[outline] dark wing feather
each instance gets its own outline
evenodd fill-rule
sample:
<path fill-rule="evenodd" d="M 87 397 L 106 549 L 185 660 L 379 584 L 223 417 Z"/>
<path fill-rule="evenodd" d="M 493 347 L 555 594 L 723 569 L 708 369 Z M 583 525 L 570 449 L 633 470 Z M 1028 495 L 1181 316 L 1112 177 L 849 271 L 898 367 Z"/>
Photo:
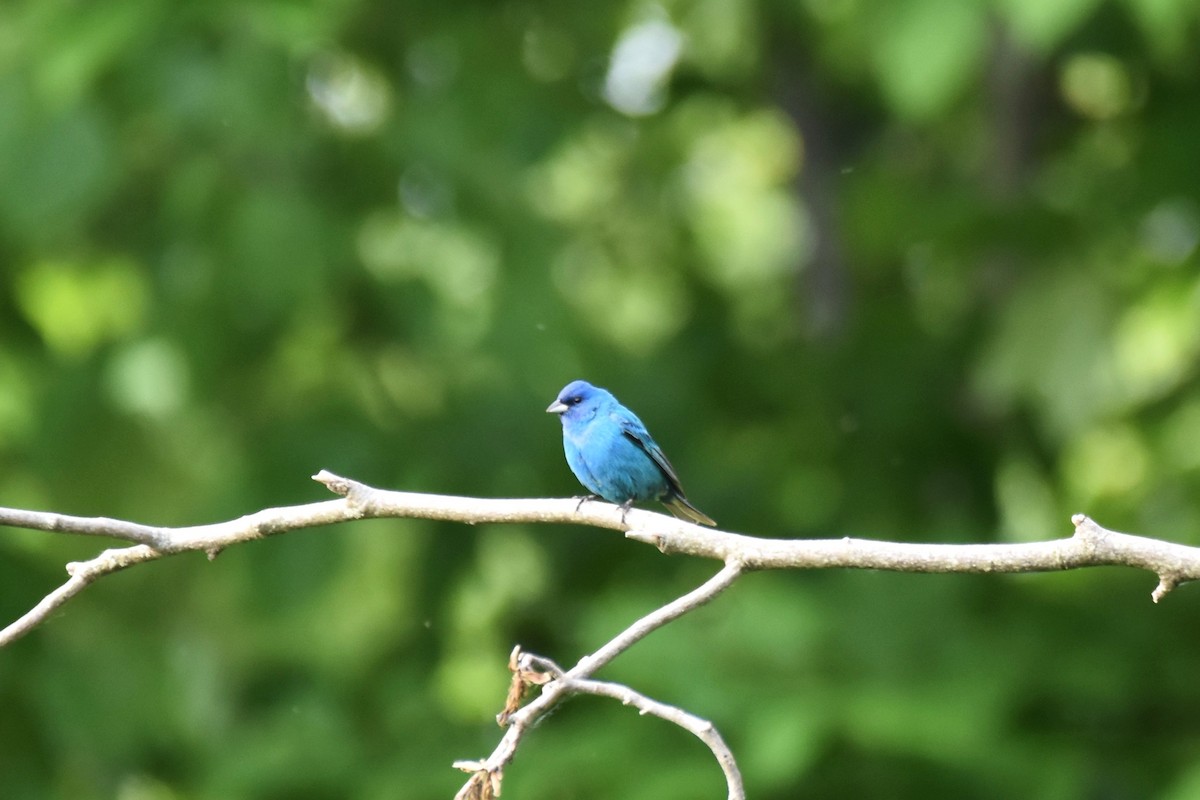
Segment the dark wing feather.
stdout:
<path fill-rule="evenodd" d="M 642 449 L 662 471 L 671 490 L 678 495 L 683 495 L 683 491 L 676 473 L 673 467 L 659 446 L 652 438 L 643 424 L 636 418 L 630 419 L 622 415 L 617 415 L 619 419 L 619 423 L 623 434 Z"/>
<path fill-rule="evenodd" d="M 612 415 L 620 426 L 623 435 L 643 450 L 660 469 L 667 481 L 669 491 L 660 499 L 674 515 L 682 519 L 704 525 L 716 527 L 716 522 L 693 505 L 687 500 L 673 467 L 661 449 L 649 434 L 644 425 L 630 412 L 628 416 L 617 414 Z"/>

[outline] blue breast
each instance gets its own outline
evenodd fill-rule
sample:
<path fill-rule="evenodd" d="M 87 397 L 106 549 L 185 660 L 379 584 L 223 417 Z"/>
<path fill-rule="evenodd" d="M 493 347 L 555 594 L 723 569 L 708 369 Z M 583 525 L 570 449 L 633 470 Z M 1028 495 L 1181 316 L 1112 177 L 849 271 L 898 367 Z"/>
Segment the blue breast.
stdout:
<path fill-rule="evenodd" d="M 620 504 L 628 501 L 657 499 L 667 492 L 667 482 L 661 470 L 639 445 L 624 435 L 619 425 L 602 415 L 576 431 L 564 429 L 564 450 L 570 468 L 581 483 L 591 492 L 611 502 Z"/>

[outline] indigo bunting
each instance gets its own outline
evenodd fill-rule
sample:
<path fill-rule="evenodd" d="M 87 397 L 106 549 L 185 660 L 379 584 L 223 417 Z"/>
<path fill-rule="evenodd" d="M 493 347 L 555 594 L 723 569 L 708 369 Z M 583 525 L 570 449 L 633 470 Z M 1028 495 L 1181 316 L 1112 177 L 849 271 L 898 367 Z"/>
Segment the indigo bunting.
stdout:
<path fill-rule="evenodd" d="M 636 500 L 658 499 L 678 518 L 710 526 L 717 524 L 687 500 L 674 469 L 639 418 L 608 391 L 577 379 L 564 388 L 546 411 L 560 415 L 566 459 L 574 475 L 589 492 L 628 510 Z"/>

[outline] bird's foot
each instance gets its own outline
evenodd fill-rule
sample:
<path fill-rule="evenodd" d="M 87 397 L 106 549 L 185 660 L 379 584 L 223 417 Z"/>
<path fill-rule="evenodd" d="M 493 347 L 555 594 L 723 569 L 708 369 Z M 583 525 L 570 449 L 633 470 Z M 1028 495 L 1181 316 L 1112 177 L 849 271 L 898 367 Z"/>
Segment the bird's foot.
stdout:
<path fill-rule="evenodd" d="M 634 501 L 631 499 L 619 505 L 622 511 L 621 520 L 622 525 L 626 525 L 626 517 L 628 512 L 632 506 Z"/>
<path fill-rule="evenodd" d="M 581 507 L 586 502 L 600 499 L 598 495 L 592 494 L 586 494 L 588 495 L 578 496 L 572 498 L 578 501 L 576 506 L 575 513 L 579 513 Z"/>

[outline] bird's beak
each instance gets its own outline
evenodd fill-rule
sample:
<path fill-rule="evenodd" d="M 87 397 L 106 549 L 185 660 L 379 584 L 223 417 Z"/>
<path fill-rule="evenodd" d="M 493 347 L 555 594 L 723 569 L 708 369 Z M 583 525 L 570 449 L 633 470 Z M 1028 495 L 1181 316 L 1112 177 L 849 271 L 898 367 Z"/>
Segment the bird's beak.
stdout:
<path fill-rule="evenodd" d="M 549 406 L 546 410 L 547 413 L 561 414 L 567 411 L 568 407 L 565 403 L 556 400 L 554 403 Z"/>

